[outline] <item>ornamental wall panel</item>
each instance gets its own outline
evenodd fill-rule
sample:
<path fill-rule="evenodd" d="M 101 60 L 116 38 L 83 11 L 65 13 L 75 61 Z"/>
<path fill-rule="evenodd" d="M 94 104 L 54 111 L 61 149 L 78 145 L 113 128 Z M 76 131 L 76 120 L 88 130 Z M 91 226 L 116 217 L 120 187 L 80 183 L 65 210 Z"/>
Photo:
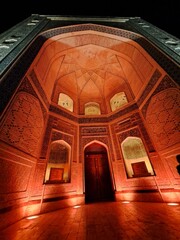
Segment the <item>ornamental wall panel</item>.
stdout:
<path fill-rule="evenodd" d="M 108 129 L 107 125 L 101 126 L 94 126 L 90 125 L 92 126 L 81 126 L 80 128 L 79 153 L 79 161 L 80 163 L 83 162 L 84 156 L 84 147 L 92 142 L 97 141 L 101 144 L 106 146 L 107 147 L 107 151 L 109 154 L 111 162 L 112 161 L 114 161 L 114 155 L 113 151 L 110 150 L 113 149 L 112 144 L 109 133 L 109 129 Z"/>
<path fill-rule="evenodd" d="M 21 162 L 15 162 L 14 160 L 8 159 L 10 160 L 0 158 L 0 167 L 1 171 L 0 178 L 0 194 L 5 194 L 22 192 L 26 192 L 27 190 L 31 172 L 32 170 L 32 166 L 29 165 L 27 161 L 26 164 L 22 164 Z"/>
<path fill-rule="evenodd" d="M 113 142 L 115 145 L 117 150 L 121 148 L 120 147 L 121 142 L 130 136 L 138 137 L 142 139 L 144 144 L 149 152 L 155 152 L 154 146 L 152 141 L 148 133 L 140 115 L 137 111 L 136 113 L 131 114 L 130 113 L 128 117 L 124 118 L 122 118 L 111 126 L 112 132 L 117 136 L 113 138 Z M 116 153 L 118 158 L 116 159 L 120 159 L 122 158 L 120 149 L 118 150 Z M 119 147 L 117 145 L 118 143 Z"/>
<path fill-rule="evenodd" d="M 33 156 L 37 156 L 39 149 L 44 128 L 44 122 L 46 115 L 45 109 L 42 105 L 28 80 L 24 79 L 23 83 L 21 85 L 18 90 L 18 91 L 8 109 L 7 113 L 5 113 L 1 124 L 0 131 L 0 139 L 8 144 Z"/>
<path fill-rule="evenodd" d="M 179 143 L 180 135 L 180 128 L 179 124 L 180 116 L 180 92 L 178 89 L 170 88 L 168 89 L 163 91 L 157 94 L 152 97 L 147 110 L 146 117 L 146 121 L 149 128 L 151 134 L 156 144 L 156 146 L 158 150 L 162 150 Z"/>

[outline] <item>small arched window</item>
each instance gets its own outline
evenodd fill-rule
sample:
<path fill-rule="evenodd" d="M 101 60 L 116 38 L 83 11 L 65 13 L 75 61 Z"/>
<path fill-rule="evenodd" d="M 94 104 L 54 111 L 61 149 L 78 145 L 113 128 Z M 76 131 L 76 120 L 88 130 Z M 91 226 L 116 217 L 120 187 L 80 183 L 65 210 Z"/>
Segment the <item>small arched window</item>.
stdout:
<path fill-rule="evenodd" d="M 99 104 L 95 102 L 89 102 L 85 104 L 85 115 L 100 115 L 101 113 Z"/>
<path fill-rule="evenodd" d="M 110 99 L 110 102 L 111 110 L 114 111 L 120 108 L 124 105 L 128 103 L 128 100 L 127 100 L 125 92 L 120 92 L 116 94 Z"/>
<path fill-rule="evenodd" d="M 137 137 L 128 137 L 122 142 L 121 146 L 126 168 L 127 175 L 129 178 L 134 177 L 142 177 L 154 175 L 154 172 L 150 162 L 143 143 L 141 139 Z"/>
<path fill-rule="evenodd" d="M 58 105 L 59 105 L 64 108 L 72 112 L 73 112 L 73 100 L 67 95 L 63 93 L 61 93 L 59 94 Z"/>
<path fill-rule="evenodd" d="M 70 147 L 66 142 L 62 141 L 54 141 L 56 142 L 52 142 L 50 148 L 50 152 L 48 161 L 46 169 L 45 179 L 45 183 L 63 183 L 70 182 Z"/>

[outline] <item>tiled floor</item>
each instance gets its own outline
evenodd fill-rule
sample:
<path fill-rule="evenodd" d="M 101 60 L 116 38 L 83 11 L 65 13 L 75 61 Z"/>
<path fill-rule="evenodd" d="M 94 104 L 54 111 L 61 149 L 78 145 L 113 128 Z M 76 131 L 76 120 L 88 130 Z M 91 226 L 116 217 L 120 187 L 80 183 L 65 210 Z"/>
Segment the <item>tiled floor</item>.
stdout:
<path fill-rule="evenodd" d="M 115 202 L 107 202 L 103 203 L 98 203 L 82 205 L 78 208 L 71 207 L 40 215 L 39 217 L 31 220 L 23 219 L 0 232 L 0 239 L 3 240 L 68 240 L 180 240 L 180 205 L 176 206 L 169 206 L 165 203 L 158 203 L 136 202 L 131 203 Z"/>

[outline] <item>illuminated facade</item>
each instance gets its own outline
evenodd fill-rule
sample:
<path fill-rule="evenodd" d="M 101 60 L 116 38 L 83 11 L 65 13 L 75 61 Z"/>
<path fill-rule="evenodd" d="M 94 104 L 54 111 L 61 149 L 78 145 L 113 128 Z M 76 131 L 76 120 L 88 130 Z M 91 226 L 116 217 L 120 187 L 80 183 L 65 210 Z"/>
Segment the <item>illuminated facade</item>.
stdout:
<path fill-rule="evenodd" d="M 180 111 L 179 105 L 180 101 L 179 81 L 180 77 L 180 40 L 140 18 L 91 18 L 31 15 L 30 17 L 12 28 L 0 36 L 0 72 L 1 82 L 0 106 L 1 110 L 0 127 L 0 158 L 1 174 L 0 179 L 1 213 L 7 220 L 1 221 L 2 227 L 26 216 L 77 204 L 83 204 L 87 202 L 110 200 L 119 201 L 126 200 L 131 201 L 180 202 L 180 176 L 178 171 L 180 148 L 180 133 L 179 129 Z M 12 212 L 15 217 L 10 219 Z"/>

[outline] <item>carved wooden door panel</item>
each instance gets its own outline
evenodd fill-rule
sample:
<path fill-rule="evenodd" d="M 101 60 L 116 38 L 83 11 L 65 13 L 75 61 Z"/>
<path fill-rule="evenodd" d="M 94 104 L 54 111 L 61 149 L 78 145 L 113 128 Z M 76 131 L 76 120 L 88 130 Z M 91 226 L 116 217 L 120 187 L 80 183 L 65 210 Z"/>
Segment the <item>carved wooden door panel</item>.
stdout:
<path fill-rule="evenodd" d="M 95 202 L 102 201 L 113 200 L 113 191 L 112 184 L 109 167 L 107 156 L 106 154 L 87 154 L 85 160 L 85 201 L 88 202 Z"/>

